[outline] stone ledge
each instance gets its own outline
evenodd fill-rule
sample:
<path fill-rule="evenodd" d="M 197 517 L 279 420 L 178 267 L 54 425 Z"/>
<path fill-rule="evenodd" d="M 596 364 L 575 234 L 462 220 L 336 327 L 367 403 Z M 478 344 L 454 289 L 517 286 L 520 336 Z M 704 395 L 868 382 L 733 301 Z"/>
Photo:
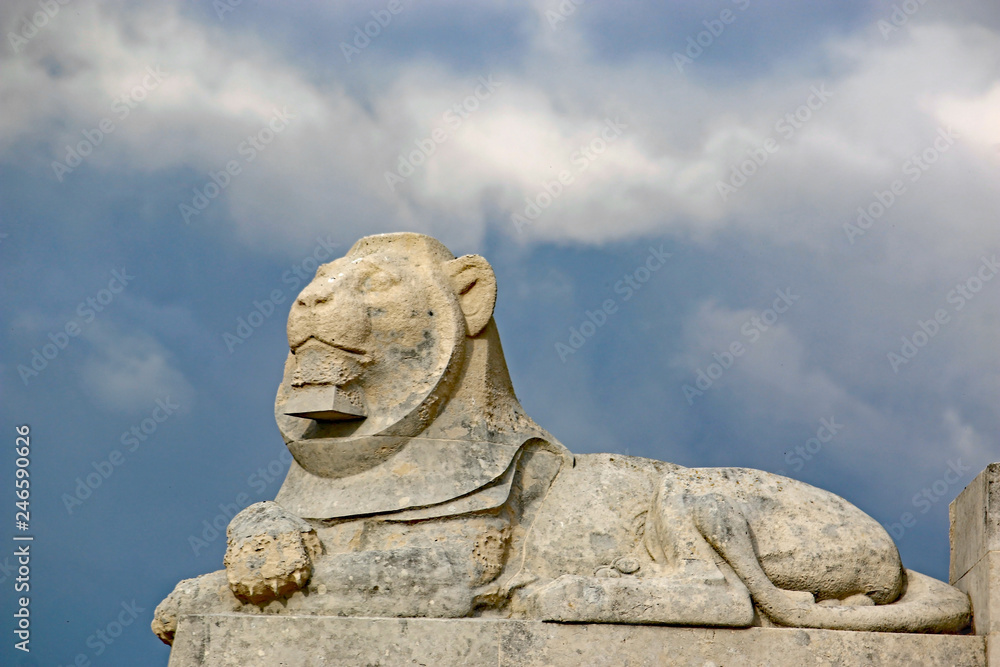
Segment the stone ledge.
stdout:
<path fill-rule="evenodd" d="M 991 586 L 991 582 L 1000 581 L 1000 551 L 990 551 L 961 578 L 952 584 L 957 588 L 970 595 L 974 605 L 975 613 L 973 619 L 974 632 L 978 635 L 995 635 L 1000 632 L 1000 620 L 997 616 L 1000 611 L 1000 591 L 997 587 Z"/>
<path fill-rule="evenodd" d="M 827 630 L 771 628 L 724 629 L 605 624 L 568 624 L 492 619 L 413 619 L 207 614 L 181 617 L 168 667 L 303 667 L 427 665 L 441 666 L 492 665 L 499 667 L 658 666 L 717 667 L 829 665 L 875 667 L 904 665 L 986 667 L 985 637 L 831 631 Z"/>
<path fill-rule="evenodd" d="M 1000 463 L 991 463 L 949 504 L 950 526 L 950 563 L 949 580 L 953 583 L 964 577 L 988 552 L 1000 550 Z"/>

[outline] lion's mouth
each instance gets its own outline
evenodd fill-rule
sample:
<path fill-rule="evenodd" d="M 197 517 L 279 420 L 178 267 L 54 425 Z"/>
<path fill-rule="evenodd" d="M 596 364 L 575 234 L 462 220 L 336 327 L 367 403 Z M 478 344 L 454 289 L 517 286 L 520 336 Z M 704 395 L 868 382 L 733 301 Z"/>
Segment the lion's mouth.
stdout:
<path fill-rule="evenodd" d="M 294 364 L 291 381 L 291 394 L 283 412 L 289 415 L 321 421 L 340 421 L 366 418 L 367 414 L 360 390 L 344 388 L 360 376 L 370 359 L 362 350 L 337 344 L 333 344 L 311 337 L 293 350 Z"/>
<path fill-rule="evenodd" d="M 362 349 L 346 345 L 342 343 L 325 340 L 314 335 L 310 335 L 297 344 L 290 347 L 290 351 L 294 354 L 300 349 L 311 343 L 326 347 L 360 357 L 367 358 L 367 353 Z"/>
<path fill-rule="evenodd" d="M 295 387 L 309 385 L 330 385 L 343 386 L 359 377 L 371 359 L 360 350 L 347 348 L 341 345 L 333 345 L 311 337 L 293 351 L 295 366 L 291 385 Z"/>
<path fill-rule="evenodd" d="M 284 407 L 284 413 L 291 416 L 320 421 L 344 421 L 365 419 L 367 415 L 365 408 L 355 396 L 336 386 L 328 386 L 312 385 L 294 389 Z"/>

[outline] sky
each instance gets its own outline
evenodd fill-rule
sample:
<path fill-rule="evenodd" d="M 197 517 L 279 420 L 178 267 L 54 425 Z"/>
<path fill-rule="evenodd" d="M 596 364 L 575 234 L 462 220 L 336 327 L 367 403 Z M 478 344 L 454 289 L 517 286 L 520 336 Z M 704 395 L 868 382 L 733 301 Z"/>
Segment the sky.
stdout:
<path fill-rule="evenodd" d="M 413 230 L 436 236 L 457 255 L 477 252 L 492 262 L 500 285 L 495 315 L 516 391 L 527 412 L 576 453 L 620 452 L 694 466 L 746 466 L 780 473 L 840 494 L 878 520 L 894 535 L 906 566 L 943 579 L 948 571 L 948 503 L 1000 452 L 998 332 L 1000 305 L 1000 7 L 971 1 L 821 2 L 742 0 L 647 2 L 307 2 L 14 0 L 0 4 L 0 337 L 0 403 L 8 454 L 0 458 L 6 509 L 0 563 L 3 665 L 166 665 L 169 651 L 148 629 L 154 609 L 179 580 L 222 568 L 227 517 L 255 501 L 274 499 L 290 460 L 272 416 L 287 346 L 284 323 L 291 301 L 321 263 L 340 257 L 360 236 Z M 15 535 L 30 535 L 30 654 L 15 649 L 16 578 Z M 16 529 L 17 430 L 29 430 L 30 526 Z"/>

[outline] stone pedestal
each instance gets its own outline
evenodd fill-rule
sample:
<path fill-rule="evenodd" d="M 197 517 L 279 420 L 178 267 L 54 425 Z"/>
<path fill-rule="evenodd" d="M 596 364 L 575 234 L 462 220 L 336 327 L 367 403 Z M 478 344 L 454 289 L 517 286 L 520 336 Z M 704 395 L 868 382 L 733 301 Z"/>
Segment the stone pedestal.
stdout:
<path fill-rule="evenodd" d="M 903 665 L 982 667 L 1000 667 L 1000 463 L 991 463 L 951 504 L 951 552 L 950 583 L 968 594 L 972 601 L 974 635 L 905 634 L 785 628 L 704 628 L 618 624 L 556 623 L 476 618 L 449 619 L 227 614 L 192 614 L 180 618 L 169 667 L 246 667 L 284 665 L 295 667 L 365 665 L 403 665 L 541 667 L 644 665 L 698 667 L 796 665 L 890 666 Z"/>
<path fill-rule="evenodd" d="M 986 638 L 989 667 L 1000 667 L 1000 463 L 992 463 L 970 483 L 950 505 L 950 538 L 951 550 L 949 582 L 970 596 L 973 607 L 973 622 L 975 634 Z"/>
<path fill-rule="evenodd" d="M 556 667 L 638 665 L 712 667 L 727 665 L 814 665 L 871 666 L 920 665 L 925 666 L 1000 667 L 1000 463 L 992 463 L 950 505 L 951 535 L 950 583 L 970 595 L 974 617 L 974 635 L 903 634 L 758 627 L 742 629 L 613 624 L 562 623 L 474 618 L 450 619 L 411 618 L 407 619 L 293 615 L 193 614 L 180 618 L 169 667 L 339 666 L 432 664 L 441 666 Z"/>
<path fill-rule="evenodd" d="M 973 636 L 879 633 L 777 628 L 720 629 L 612 624 L 573 624 L 487 619 L 408 619 L 210 614 L 185 616 L 181 621 L 168 667 L 353 667 L 364 665 L 390 667 L 407 665 L 517 667 L 618 667 L 622 665 L 658 667 L 786 666 L 897 667 L 905 664 L 926 667 L 986 667 L 984 637 Z"/>

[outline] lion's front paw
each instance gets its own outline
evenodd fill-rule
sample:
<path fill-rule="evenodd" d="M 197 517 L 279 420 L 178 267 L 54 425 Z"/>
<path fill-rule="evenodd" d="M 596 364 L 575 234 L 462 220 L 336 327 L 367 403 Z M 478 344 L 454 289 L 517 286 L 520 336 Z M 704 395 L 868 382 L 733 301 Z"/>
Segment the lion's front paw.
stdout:
<path fill-rule="evenodd" d="M 289 513 L 274 502 L 266 501 L 249 506 L 233 518 L 227 530 L 227 549 L 224 561 L 229 585 L 234 595 L 245 602 L 261 605 L 276 599 L 287 597 L 304 586 L 312 576 L 312 561 L 322 553 L 322 546 L 313 528 L 304 520 Z"/>
<path fill-rule="evenodd" d="M 180 595 L 177 588 L 155 608 L 151 629 L 161 641 L 168 645 L 172 645 L 177 627 L 180 604 Z M 182 584 L 186 582 L 181 582 L 178 587 Z"/>
<path fill-rule="evenodd" d="M 165 644 L 172 645 L 177 628 L 182 606 L 190 607 L 199 600 L 203 580 L 210 580 L 216 575 L 212 574 L 196 578 L 183 580 L 176 585 L 174 589 L 155 609 L 151 629 Z"/>

